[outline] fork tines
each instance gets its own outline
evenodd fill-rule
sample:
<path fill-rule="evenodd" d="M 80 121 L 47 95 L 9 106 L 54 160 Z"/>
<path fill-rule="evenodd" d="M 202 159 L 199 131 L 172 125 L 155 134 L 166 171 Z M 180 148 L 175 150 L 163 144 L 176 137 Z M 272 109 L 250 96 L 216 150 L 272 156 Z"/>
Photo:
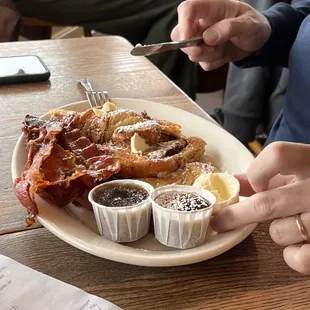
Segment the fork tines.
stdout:
<path fill-rule="evenodd" d="M 97 108 L 102 107 L 104 103 L 105 103 L 110 100 L 109 99 L 107 92 L 101 91 L 87 91 L 86 94 L 88 100 L 91 106 L 91 108 Z"/>

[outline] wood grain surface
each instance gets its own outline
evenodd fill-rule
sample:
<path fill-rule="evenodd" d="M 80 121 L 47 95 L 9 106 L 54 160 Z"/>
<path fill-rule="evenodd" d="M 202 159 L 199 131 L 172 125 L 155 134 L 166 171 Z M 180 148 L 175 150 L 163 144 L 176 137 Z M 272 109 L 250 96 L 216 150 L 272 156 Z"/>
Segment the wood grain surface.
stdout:
<path fill-rule="evenodd" d="M 41 57 L 53 73 L 49 82 L 23 85 L 0 86 L 0 111 L 2 119 L 0 123 L 0 253 L 8 256 L 30 267 L 107 299 L 126 310 L 143 309 L 221 309 L 236 310 L 251 309 L 255 310 L 268 309 L 310 309 L 310 278 L 299 274 L 287 267 L 282 258 L 282 248 L 273 243 L 268 234 L 268 224 L 260 225 L 250 237 L 228 252 L 209 261 L 187 266 L 164 268 L 152 268 L 132 266 L 101 259 L 83 252 L 65 243 L 37 224 L 27 231 L 24 223 L 25 213 L 14 195 L 10 169 L 12 151 L 20 132 L 21 122 L 26 114 L 41 115 L 50 109 L 84 99 L 84 94 L 76 89 L 76 78 L 87 77 L 92 80 L 96 88 L 107 90 L 111 97 L 121 97 L 142 98 L 175 106 L 208 118 L 206 114 L 177 88 L 144 58 L 135 58 L 128 55 L 132 45 L 120 37 L 95 38 L 13 43 L 1 44 L 0 56 L 36 54 Z"/>
<path fill-rule="evenodd" d="M 259 310 L 266 309 L 270 310 L 283 309 L 305 310 L 310 308 L 309 298 L 310 284 L 309 277 L 300 275 L 288 268 L 282 259 L 282 249 L 271 241 L 267 233 L 267 225 L 262 225 L 246 240 L 231 250 L 220 256 L 208 261 L 192 265 L 178 267 L 160 268 L 153 268 L 133 266 L 114 262 L 95 257 L 85 253 L 63 242 L 43 228 L 35 229 L 31 231 L 7 234 L 0 237 L 0 245 L 1 253 L 37 270 L 56 278 L 81 288 L 88 292 L 102 297 L 120 306 L 125 310 L 148 309 L 146 310 L 167 309 L 175 310 L 182 309 L 220 309 L 237 310 L 244 309 Z"/>

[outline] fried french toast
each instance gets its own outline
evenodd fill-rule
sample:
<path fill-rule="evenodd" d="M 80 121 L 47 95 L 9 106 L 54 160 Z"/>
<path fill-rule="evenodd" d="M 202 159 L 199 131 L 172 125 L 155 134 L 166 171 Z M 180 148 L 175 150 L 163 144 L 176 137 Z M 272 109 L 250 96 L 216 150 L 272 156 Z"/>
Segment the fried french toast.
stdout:
<path fill-rule="evenodd" d="M 199 175 L 205 172 L 218 171 L 210 163 L 206 164 L 201 163 L 204 155 L 206 143 L 198 137 L 187 137 L 182 134 L 181 126 L 167 121 L 152 118 L 145 112 L 139 113 L 133 110 L 118 108 L 110 102 L 108 108 L 98 109 L 90 109 L 83 112 L 79 112 L 64 110 L 55 110 L 50 112 L 50 120 L 45 120 L 27 115 L 24 120 L 22 129 L 26 138 L 25 146 L 28 153 L 28 159 L 22 175 L 15 180 L 14 189 L 16 194 L 20 201 L 27 209 L 31 223 L 38 211 L 35 201 L 35 193 L 61 207 L 78 200 L 97 184 L 104 182 L 111 177 L 122 178 L 140 178 L 156 187 L 172 183 L 183 184 L 192 184 Z"/>
<path fill-rule="evenodd" d="M 153 186 L 155 188 L 172 184 L 183 185 L 193 185 L 196 179 L 203 174 L 212 173 L 218 172 L 218 170 L 213 164 L 209 162 L 205 163 L 197 162 L 192 162 L 187 164 L 186 164 L 184 168 L 173 172 L 168 174 L 169 175 L 162 176 L 155 178 L 140 178 L 139 180 L 146 182 Z"/>
<path fill-rule="evenodd" d="M 130 178 L 159 177 L 182 168 L 188 163 L 201 161 L 204 155 L 206 143 L 201 139 L 197 137 L 185 137 L 181 131 L 181 126 L 167 121 L 158 120 L 150 118 L 145 112 L 140 113 L 130 110 L 120 108 L 109 112 L 100 113 L 99 111 L 88 110 L 84 112 L 75 114 L 72 123 L 75 127 L 79 129 L 81 134 L 97 145 L 101 154 L 106 155 L 118 160 L 121 168 L 117 175 Z M 147 147 L 143 150 L 134 150 L 131 146 L 132 140 L 137 134 Z M 65 112 L 56 110 L 50 113 L 52 117 L 66 118 Z M 72 116 L 72 112 L 68 111 L 68 115 Z"/>

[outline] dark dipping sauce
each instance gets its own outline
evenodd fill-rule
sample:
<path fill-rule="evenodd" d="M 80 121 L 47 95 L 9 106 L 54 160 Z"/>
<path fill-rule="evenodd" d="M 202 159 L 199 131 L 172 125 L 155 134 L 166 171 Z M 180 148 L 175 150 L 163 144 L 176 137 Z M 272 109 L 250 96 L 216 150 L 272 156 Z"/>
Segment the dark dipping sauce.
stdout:
<path fill-rule="evenodd" d="M 158 196 L 155 200 L 156 203 L 165 208 L 173 210 L 182 211 L 187 211 L 187 212 L 200 210 L 203 209 L 208 208 L 211 204 L 208 200 L 201 196 L 195 193 L 170 192 L 166 192 L 168 193 L 163 193 Z"/>
<path fill-rule="evenodd" d="M 104 206 L 111 207 L 124 207 L 137 205 L 147 199 L 149 195 L 148 191 L 141 187 L 137 185 L 111 185 L 98 189 L 94 196 L 94 201 L 99 204 Z"/>

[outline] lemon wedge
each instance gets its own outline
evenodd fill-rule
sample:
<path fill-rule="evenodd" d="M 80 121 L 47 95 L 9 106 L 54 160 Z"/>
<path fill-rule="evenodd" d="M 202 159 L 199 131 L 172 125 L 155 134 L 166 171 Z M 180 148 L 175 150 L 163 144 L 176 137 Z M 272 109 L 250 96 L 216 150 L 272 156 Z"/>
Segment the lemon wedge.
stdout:
<path fill-rule="evenodd" d="M 207 173 L 209 174 L 204 174 L 198 177 L 194 183 L 193 186 L 205 189 L 211 192 L 215 195 L 216 199 L 216 203 L 214 207 L 214 211 L 219 210 L 229 205 L 239 202 L 239 196 L 240 186 L 239 182 L 236 178 L 231 175 L 227 173 Z"/>

